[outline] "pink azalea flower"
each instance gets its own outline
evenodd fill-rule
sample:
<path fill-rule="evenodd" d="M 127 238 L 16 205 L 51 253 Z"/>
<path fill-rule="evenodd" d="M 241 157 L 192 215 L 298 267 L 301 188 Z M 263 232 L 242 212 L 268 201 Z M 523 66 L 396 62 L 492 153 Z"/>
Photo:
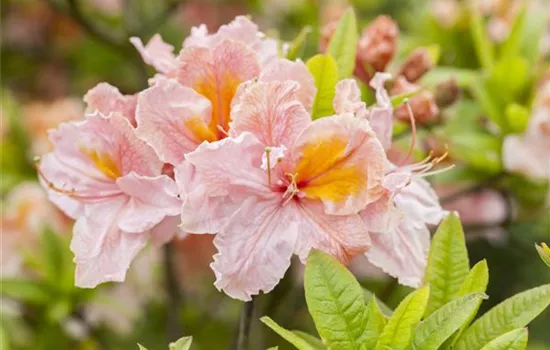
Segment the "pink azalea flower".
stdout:
<path fill-rule="evenodd" d="M 133 126 L 136 126 L 135 115 L 137 100 L 137 95 L 124 95 L 115 87 L 107 83 L 100 83 L 88 91 L 84 97 L 84 101 L 87 105 L 88 112 L 93 113 L 97 111 L 107 116 L 112 113 L 118 113 L 128 119 Z"/>
<path fill-rule="evenodd" d="M 350 112 L 312 121 L 303 101 L 311 101 L 296 81 L 259 81 L 249 83 L 244 86 L 231 111 L 230 137 L 213 143 L 203 143 L 193 152 L 187 154 L 184 161 L 176 170 L 176 180 L 183 192 L 182 225 L 184 230 L 195 233 L 217 233 L 214 243 L 218 251 L 211 266 L 216 274 L 215 286 L 232 297 L 247 300 L 261 291 L 268 292 L 275 287 L 289 266 L 291 256 L 296 253 L 303 261 L 312 248 L 323 249 L 345 262 L 368 249 L 370 240 L 368 232 L 358 213 L 369 203 L 377 201 L 381 195 L 385 156 L 382 146 L 371 129 L 367 120 L 357 118 Z"/>
<path fill-rule="evenodd" d="M 149 236 L 148 232 L 165 237 L 174 232 L 174 226 L 169 228 L 169 233 L 156 231 L 163 220 L 171 220 L 178 214 L 180 202 L 177 197 L 177 189 L 173 180 L 161 173 L 162 163 L 151 148 L 136 136 L 134 130 L 127 119 L 115 113 L 107 117 L 97 112 L 84 120 L 61 124 L 57 129 L 50 132 L 50 137 L 55 149 L 42 157 L 38 168 L 43 185 L 47 188 L 50 199 L 68 215 L 76 220 L 71 248 L 75 255 L 76 269 L 75 285 L 82 287 L 93 287 L 105 281 L 122 281 L 132 260 L 145 244 Z"/>
<path fill-rule="evenodd" d="M 400 283 L 415 287 L 420 285 L 426 264 L 430 241 L 430 235 L 427 225 L 437 225 L 445 215 L 445 211 L 441 208 L 436 194 L 423 176 L 430 175 L 430 170 L 440 162 L 442 158 L 436 158 L 432 160 L 428 159 L 421 163 L 399 167 L 387 161 L 383 184 L 384 192 L 379 200 L 370 204 L 360 213 L 371 235 L 372 243 L 366 255 L 371 263 L 381 268 L 387 273 L 398 278 Z M 376 91 L 377 103 L 368 110 L 360 99 L 360 91 L 354 81 L 344 81 L 339 83 L 335 98 L 335 110 L 339 113 L 346 110 L 354 110 L 356 116 L 367 119 L 386 150 L 391 146 L 393 111 L 391 101 L 384 87 L 384 82 L 391 77 L 388 73 L 376 73 L 370 84 Z"/>
<path fill-rule="evenodd" d="M 191 152 L 204 141 L 212 142 L 226 137 L 231 134 L 230 125 L 232 110 L 237 107 L 241 92 L 249 79 L 256 78 L 260 81 L 274 81 L 291 79 L 299 81 L 298 98 L 307 109 L 311 108 L 316 90 L 313 79 L 302 61 L 293 62 L 283 59 L 277 59 L 261 72 L 255 56 L 241 44 L 225 40 L 212 51 L 204 48 L 194 48 L 182 50 L 182 56 L 190 55 L 198 57 L 188 59 L 188 63 L 182 66 L 178 74 L 178 79 L 160 79 L 151 87 L 139 94 L 137 112 L 138 134 L 152 146 L 163 161 L 175 165 L 179 164 L 184 158 L 186 153 Z"/>

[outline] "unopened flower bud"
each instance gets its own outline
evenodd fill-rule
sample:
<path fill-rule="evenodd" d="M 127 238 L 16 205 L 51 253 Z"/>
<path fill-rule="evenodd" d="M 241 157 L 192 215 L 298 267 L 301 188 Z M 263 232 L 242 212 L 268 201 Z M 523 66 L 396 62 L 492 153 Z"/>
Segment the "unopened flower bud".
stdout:
<path fill-rule="evenodd" d="M 437 85 L 435 91 L 435 101 L 437 106 L 441 108 L 445 108 L 451 105 L 459 98 L 460 94 L 460 89 L 456 82 L 455 78 L 452 78 Z"/>
<path fill-rule="evenodd" d="M 434 95 L 429 91 L 424 90 L 416 93 L 409 100 L 409 102 L 415 121 L 420 124 L 429 124 L 435 121 L 439 114 L 439 109 L 435 102 Z M 415 91 L 420 90 L 420 86 L 412 83 L 408 82 L 406 78 L 400 75 L 395 81 L 391 91 L 391 95 L 398 95 Z M 394 117 L 405 122 L 409 122 L 411 118 L 407 106 L 403 105 L 394 110 Z"/>
<path fill-rule="evenodd" d="M 380 72 L 384 71 L 386 67 L 393 57 L 397 49 L 397 40 L 399 33 L 399 29 L 396 23 L 390 17 L 382 15 L 373 20 L 370 25 L 365 28 L 358 43 L 357 54 L 358 61 L 364 66 L 370 66 L 375 72 Z"/>
<path fill-rule="evenodd" d="M 431 57 L 427 48 L 422 47 L 414 50 L 407 58 L 401 67 L 400 74 L 404 76 L 408 81 L 413 82 L 417 81 L 421 77 L 432 68 L 434 63 Z"/>

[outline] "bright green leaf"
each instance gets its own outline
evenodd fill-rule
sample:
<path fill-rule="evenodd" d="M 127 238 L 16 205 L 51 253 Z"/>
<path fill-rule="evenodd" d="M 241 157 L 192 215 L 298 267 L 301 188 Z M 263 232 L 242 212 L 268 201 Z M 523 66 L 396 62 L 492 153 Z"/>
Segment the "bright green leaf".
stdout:
<path fill-rule="evenodd" d="M 469 27 L 477 56 L 483 68 L 488 69 L 492 67 L 494 63 L 494 48 L 492 43 L 485 28 L 485 24 L 481 15 L 477 7 L 475 6 L 469 6 L 470 10 L 470 25 Z"/>
<path fill-rule="evenodd" d="M 384 328 L 379 338 L 375 348 L 377 350 L 393 349 L 394 350 L 405 349 L 411 340 L 413 328 L 421 319 L 424 313 L 429 298 L 430 290 L 429 286 L 425 286 L 410 294 L 401 302 Z"/>
<path fill-rule="evenodd" d="M 387 323 L 386 319 L 380 308 L 376 298 L 373 296 L 370 300 L 367 306 L 368 314 L 368 319 L 367 324 L 365 328 L 365 339 L 363 343 L 363 348 L 368 349 L 373 349 L 375 346 Z"/>
<path fill-rule="evenodd" d="M 312 28 L 310 26 L 306 26 L 302 28 L 302 29 L 296 37 L 290 44 L 286 58 L 290 60 L 294 60 L 300 56 L 304 49 L 306 40 L 308 35 L 312 32 Z"/>
<path fill-rule="evenodd" d="M 523 133 L 527 126 L 530 114 L 530 112 L 528 108 L 524 106 L 520 105 L 516 103 L 512 103 L 507 106 L 505 112 L 506 119 L 511 133 Z"/>
<path fill-rule="evenodd" d="M 535 244 L 535 245 L 537 251 L 544 263 L 550 267 L 550 247 L 544 242 L 539 245 Z"/>
<path fill-rule="evenodd" d="M 352 350 L 358 349 L 363 339 L 368 316 L 362 288 L 351 273 L 333 257 L 323 252 L 316 250 L 312 250 L 308 257 L 305 270 L 305 295 L 308 308 L 312 316 L 319 334 L 328 348 L 335 348 L 344 350 L 348 349 Z"/>
<path fill-rule="evenodd" d="M 437 310 L 419 324 L 415 329 L 412 344 L 412 350 L 436 350 L 456 331 L 467 322 L 470 317 L 477 309 L 482 299 L 486 297 L 484 293 L 474 293 L 462 297 L 446 304 L 441 308 Z"/>
<path fill-rule="evenodd" d="M 521 44 L 525 30 L 525 22 L 527 10 L 527 7 L 524 3 L 520 12 L 517 16 L 513 24 L 513 26 L 506 40 L 502 44 L 500 52 L 500 57 L 505 57 L 520 56 Z"/>
<path fill-rule="evenodd" d="M 503 103 L 506 103 L 512 101 L 517 101 L 521 95 L 529 79 L 529 65 L 527 60 L 518 56 L 516 57 L 507 57 L 498 61 L 490 71 L 490 73 L 487 79 L 487 85 L 494 97 Z"/>
<path fill-rule="evenodd" d="M 463 335 L 457 342 L 454 349 L 459 350 L 465 350 L 478 349 L 505 333 L 518 328 L 524 327 L 549 306 L 550 302 L 550 283 L 518 294 L 506 300 L 494 307 L 477 320 L 465 331 Z"/>
<path fill-rule="evenodd" d="M 141 350 L 149 350 L 143 346 L 142 345 L 138 343 L 137 346 L 138 344 L 138 349 Z"/>
<path fill-rule="evenodd" d="M 456 214 L 451 213 L 443 220 L 433 238 L 428 259 L 428 263 L 425 276 L 425 282 L 429 284 L 431 289 L 429 302 L 426 311 L 426 315 L 429 315 L 442 306 L 457 296 L 461 286 L 469 272 L 469 262 L 462 225 Z"/>
<path fill-rule="evenodd" d="M 312 108 L 312 119 L 316 119 L 322 117 L 329 116 L 334 114 L 333 101 L 335 94 L 335 88 L 338 81 L 338 70 L 336 62 L 332 56 L 326 54 L 324 55 L 317 55 L 309 59 L 306 64 L 314 79 L 317 91 Z"/>
<path fill-rule="evenodd" d="M 175 342 L 169 344 L 169 350 L 189 350 L 192 344 L 193 339 L 192 335 L 187 337 L 183 337 L 179 339 Z"/>
<path fill-rule="evenodd" d="M 340 79 L 347 78 L 351 76 L 355 67 L 356 57 L 356 50 L 358 38 L 357 23 L 355 14 L 352 8 L 349 8 L 342 16 L 337 26 L 336 30 L 329 43 L 327 50 L 328 53 L 334 57 L 337 63 L 339 75 Z"/>
<path fill-rule="evenodd" d="M 302 350 L 320 350 L 325 349 L 321 341 L 308 334 L 302 332 L 294 331 L 290 331 L 280 326 L 273 320 L 267 316 L 263 316 L 260 320 L 266 325 L 290 343 L 294 345 L 297 349 Z"/>
<path fill-rule="evenodd" d="M 393 314 L 393 310 L 384 303 L 377 298 L 374 293 L 366 289 L 363 289 L 365 297 L 365 300 L 369 300 L 370 301 L 373 297 L 376 301 L 377 305 L 380 309 L 384 316 L 389 317 Z"/>
<path fill-rule="evenodd" d="M 484 346 L 481 350 L 522 350 L 526 349 L 527 345 L 528 337 L 528 330 L 525 328 L 520 328 L 504 334 Z"/>

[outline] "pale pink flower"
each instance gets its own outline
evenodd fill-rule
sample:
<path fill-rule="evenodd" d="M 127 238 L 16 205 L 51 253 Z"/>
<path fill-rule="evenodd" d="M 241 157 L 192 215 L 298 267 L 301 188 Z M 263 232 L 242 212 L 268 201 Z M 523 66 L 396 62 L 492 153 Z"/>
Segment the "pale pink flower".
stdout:
<path fill-rule="evenodd" d="M 164 220 L 178 214 L 180 202 L 177 197 L 177 189 L 173 180 L 161 173 L 162 164 L 153 151 L 144 141 L 138 139 L 128 120 L 118 114 L 111 114 L 108 118 L 98 112 L 81 121 L 62 124 L 49 134 L 55 149 L 41 158 L 39 166 L 39 173 L 52 201 L 69 216 L 76 219 L 71 249 L 75 255 L 76 269 L 75 285 L 82 287 L 93 287 L 105 281 L 122 281 L 132 260 L 145 244 L 149 236 L 148 232 L 165 236 L 166 232 L 155 232 L 156 226 Z M 172 234 L 176 227 L 171 227 Z"/>
<path fill-rule="evenodd" d="M 215 285 L 232 297 L 247 300 L 260 291 L 269 292 L 280 280 L 289 266 L 291 256 L 296 253 L 303 261 L 312 247 L 321 249 L 346 262 L 369 248 L 369 234 L 357 212 L 380 197 L 385 154 L 367 120 L 355 117 L 351 112 L 320 119 L 313 122 L 299 94 L 300 85 L 293 81 L 250 82 L 245 86 L 232 110 L 230 137 L 213 143 L 203 143 L 193 152 L 186 155 L 186 159 L 176 170 L 176 180 L 183 192 L 182 225 L 185 231 L 196 233 L 218 233 L 213 241 L 218 250 L 211 265 L 216 275 Z M 264 164 L 269 160 L 276 160 L 276 164 Z M 271 152 L 277 153 L 276 157 L 271 157 Z"/>
<path fill-rule="evenodd" d="M 420 285 L 426 264 L 430 241 L 428 225 L 437 225 L 446 213 L 439 204 L 437 195 L 426 180 L 421 177 L 431 174 L 428 172 L 442 159 L 436 158 L 432 160 L 428 159 L 421 163 L 398 167 L 387 161 L 383 183 L 383 195 L 379 200 L 368 205 L 360 214 L 371 234 L 372 244 L 366 255 L 370 262 L 392 276 L 397 277 L 400 283 L 414 287 Z M 384 82 L 391 77 L 386 73 L 376 73 L 371 82 L 371 86 L 376 90 L 377 104 L 365 113 L 359 90 L 354 82 L 346 81 L 340 82 L 336 92 L 335 101 L 341 100 L 339 104 L 335 104 L 335 109 L 338 113 L 347 109 L 339 106 L 347 106 L 348 110 L 355 110 L 355 115 L 360 118 L 364 117 L 371 123 L 386 150 L 391 146 L 391 133 L 393 122 L 393 111 L 390 99 L 384 87 Z"/>
<path fill-rule="evenodd" d="M 107 116 L 112 113 L 118 113 L 128 119 L 133 126 L 136 126 L 135 115 L 137 100 L 137 95 L 124 95 L 115 87 L 107 83 L 100 83 L 88 91 L 84 97 L 84 101 L 87 105 L 88 112 L 93 113 L 97 111 Z"/>
<path fill-rule="evenodd" d="M 313 79 L 302 61 L 293 62 L 283 59 L 274 60 L 270 65 L 260 72 L 260 67 L 255 56 L 240 43 L 228 41 L 224 41 L 213 50 L 198 48 L 185 49 L 181 56 L 186 58 L 187 62 L 177 73 L 179 81 L 172 79 L 160 79 L 152 86 L 139 94 L 136 117 L 138 125 L 137 133 L 152 146 L 163 161 L 175 165 L 179 164 L 184 158 L 186 153 L 193 151 L 203 141 L 212 142 L 226 137 L 231 132 L 230 127 L 231 115 L 240 98 L 241 93 L 245 88 L 249 79 L 256 78 L 263 82 L 291 79 L 299 82 L 298 95 L 299 100 L 307 109 L 311 108 L 316 90 Z"/>

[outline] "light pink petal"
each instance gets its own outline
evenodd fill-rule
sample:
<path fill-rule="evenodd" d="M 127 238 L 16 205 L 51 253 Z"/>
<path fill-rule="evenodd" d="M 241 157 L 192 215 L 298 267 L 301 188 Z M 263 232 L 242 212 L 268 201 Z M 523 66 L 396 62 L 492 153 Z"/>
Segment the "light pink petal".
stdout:
<path fill-rule="evenodd" d="M 228 129 L 230 118 L 230 112 L 233 99 L 240 84 L 259 75 L 260 69 L 255 53 L 240 42 L 229 40 L 224 40 L 212 48 L 189 47 L 182 50 L 179 57 L 180 65 L 177 75 L 179 82 L 186 86 L 190 87 L 208 99 L 212 105 L 212 117 L 209 125 L 211 130 L 218 130 L 218 138 L 223 138 Z"/>
<path fill-rule="evenodd" d="M 458 212 L 462 223 L 467 224 L 492 224 L 497 225 L 505 221 L 508 213 L 508 208 L 506 200 L 499 192 L 491 190 L 483 190 L 478 192 L 463 196 L 455 200 L 445 204 L 445 209 L 449 211 L 454 211 Z"/>
<path fill-rule="evenodd" d="M 175 235 L 182 236 L 185 234 L 177 227 L 181 224 L 180 215 L 174 216 L 168 216 L 164 218 L 161 222 L 150 230 L 152 243 L 156 246 L 160 246 L 165 244 L 169 242 Z"/>
<path fill-rule="evenodd" d="M 300 189 L 307 198 L 321 200 L 328 214 L 344 215 L 355 214 L 364 208 L 367 204 L 377 200 L 383 194 L 382 181 L 384 176 L 385 154 L 382 146 L 369 127 L 367 120 L 356 118 L 350 114 L 345 114 L 316 120 L 305 129 L 290 152 L 292 161 L 295 165 L 292 171 L 297 174 L 297 181 L 304 184 Z"/>
<path fill-rule="evenodd" d="M 395 219 L 399 219 L 400 215 L 396 214 L 396 210 L 389 192 L 383 195 L 380 199 L 370 204 L 363 210 L 359 213 L 370 233 L 383 233 L 388 231 L 392 227 L 392 223 Z"/>
<path fill-rule="evenodd" d="M 84 100 L 87 105 L 90 112 L 98 111 L 106 116 L 112 113 L 118 113 L 128 119 L 133 126 L 135 126 L 135 113 L 137 101 L 137 95 L 122 95 L 117 88 L 107 83 L 100 83 L 86 93 Z"/>
<path fill-rule="evenodd" d="M 209 101 L 190 88 L 185 87 L 173 80 L 164 79 L 139 94 L 136 120 L 138 124 L 137 134 L 151 145 L 163 161 L 175 165 L 179 164 L 184 158 L 185 154 L 193 150 L 203 141 L 213 141 L 217 139 L 217 131 L 213 134 L 209 127 L 212 109 Z"/>
<path fill-rule="evenodd" d="M 123 281 L 130 264 L 136 255 L 145 245 L 147 238 L 146 234 L 131 234 L 123 232 L 117 227 L 116 218 L 121 209 L 125 204 L 127 200 L 123 195 L 116 199 L 92 205 L 86 206 L 86 215 L 79 218 L 75 225 L 73 239 L 71 243 L 71 249 L 75 255 L 76 270 L 75 277 L 75 284 L 80 287 L 87 288 L 92 288 L 103 282 L 112 281 Z"/>
<path fill-rule="evenodd" d="M 305 65 L 301 60 L 293 61 L 285 59 L 277 59 L 262 70 L 258 81 L 278 81 L 282 82 L 287 80 L 296 81 L 299 85 L 298 98 L 305 108 L 310 112 L 317 91 L 313 77 Z"/>
<path fill-rule="evenodd" d="M 261 291 L 267 293 L 275 287 L 290 265 L 290 260 L 293 253 L 299 229 L 293 206 L 281 206 L 279 200 L 271 201 L 260 201 L 256 198 L 251 197 L 243 203 L 241 208 L 234 214 L 227 224 L 215 238 L 214 243 L 218 251 L 211 266 L 216 275 L 215 286 L 232 297 L 246 301 L 251 300 L 251 296 L 257 294 Z"/>
<path fill-rule="evenodd" d="M 348 263 L 355 255 L 365 252 L 370 245 L 370 240 L 368 232 L 364 224 L 359 215 L 330 215 L 325 213 L 322 205 L 314 201 L 303 200 L 295 207 L 300 214 L 298 220 L 298 237 L 295 252 L 304 263 L 311 249 L 320 249 L 334 256 L 344 263 Z"/>
<path fill-rule="evenodd" d="M 178 65 L 176 58 L 173 53 L 174 47 L 171 45 L 164 42 L 159 34 L 155 34 L 145 46 L 143 44 L 140 38 L 136 37 L 130 38 L 130 42 L 134 45 L 141 55 L 145 63 L 152 66 L 161 73 L 167 74 L 176 70 Z"/>
<path fill-rule="evenodd" d="M 205 24 L 200 24 L 202 25 L 192 27 L 190 31 L 190 35 L 184 40 L 183 45 L 184 48 L 187 47 L 197 46 L 202 47 L 208 47 L 210 43 L 210 37 L 207 28 Z"/>
<path fill-rule="evenodd" d="M 385 272 L 398 279 L 399 283 L 415 288 L 421 284 L 427 262 L 427 258 L 430 242 L 430 232 L 424 223 L 407 217 L 402 218 L 396 217 L 385 232 L 377 233 L 372 234 L 372 245 L 366 254 L 367 257 L 372 264 L 380 268 Z"/>
<path fill-rule="evenodd" d="M 116 183 L 123 192 L 129 196 L 129 201 L 122 209 L 118 217 L 118 225 L 121 230 L 126 232 L 139 233 L 148 231 L 158 224 L 168 216 L 175 216 L 179 214 L 181 202 L 177 196 L 178 192 L 175 182 L 166 175 L 162 175 L 155 177 L 146 177 L 138 175 L 134 173 L 130 173 L 117 179 Z"/>
<path fill-rule="evenodd" d="M 260 82 L 249 84 L 239 97 L 238 101 L 233 105 L 231 116 L 233 120 L 230 125 L 230 136 L 235 137 L 246 131 L 253 133 L 265 146 L 278 146 L 283 145 L 290 147 L 296 138 L 311 122 L 310 116 L 298 99 L 299 86 L 296 82 L 286 81 L 275 81 L 271 82 Z"/>
<path fill-rule="evenodd" d="M 405 215 L 417 221 L 433 225 L 437 225 L 446 216 L 447 212 L 441 208 L 437 194 L 435 192 L 427 181 L 418 177 L 413 177 L 412 181 L 394 198 L 394 203 L 399 210 L 405 213 Z"/>
<path fill-rule="evenodd" d="M 345 79 L 338 82 L 335 89 L 336 89 L 335 96 L 333 102 L 334 109 L 337 114 L 352 113 L 359 118 L 367 118 L 368 114 L 365 103 L 361 99 L 361 92 L 354 79 Z"/>
<path fill-rule="evenodd" d="M 369 116 L 369 120 L 372 128 L 380 140 L 380 141 L 386 150 L 391 146 L 393 122 L 393 108 L 387 92 L 384 87 L 384 82 L 392 77 L 389 73 L 376 73 L 370 84 L 376 91 L 376 97 L 377 101 L 376 105 L 370 107 Z"/>

